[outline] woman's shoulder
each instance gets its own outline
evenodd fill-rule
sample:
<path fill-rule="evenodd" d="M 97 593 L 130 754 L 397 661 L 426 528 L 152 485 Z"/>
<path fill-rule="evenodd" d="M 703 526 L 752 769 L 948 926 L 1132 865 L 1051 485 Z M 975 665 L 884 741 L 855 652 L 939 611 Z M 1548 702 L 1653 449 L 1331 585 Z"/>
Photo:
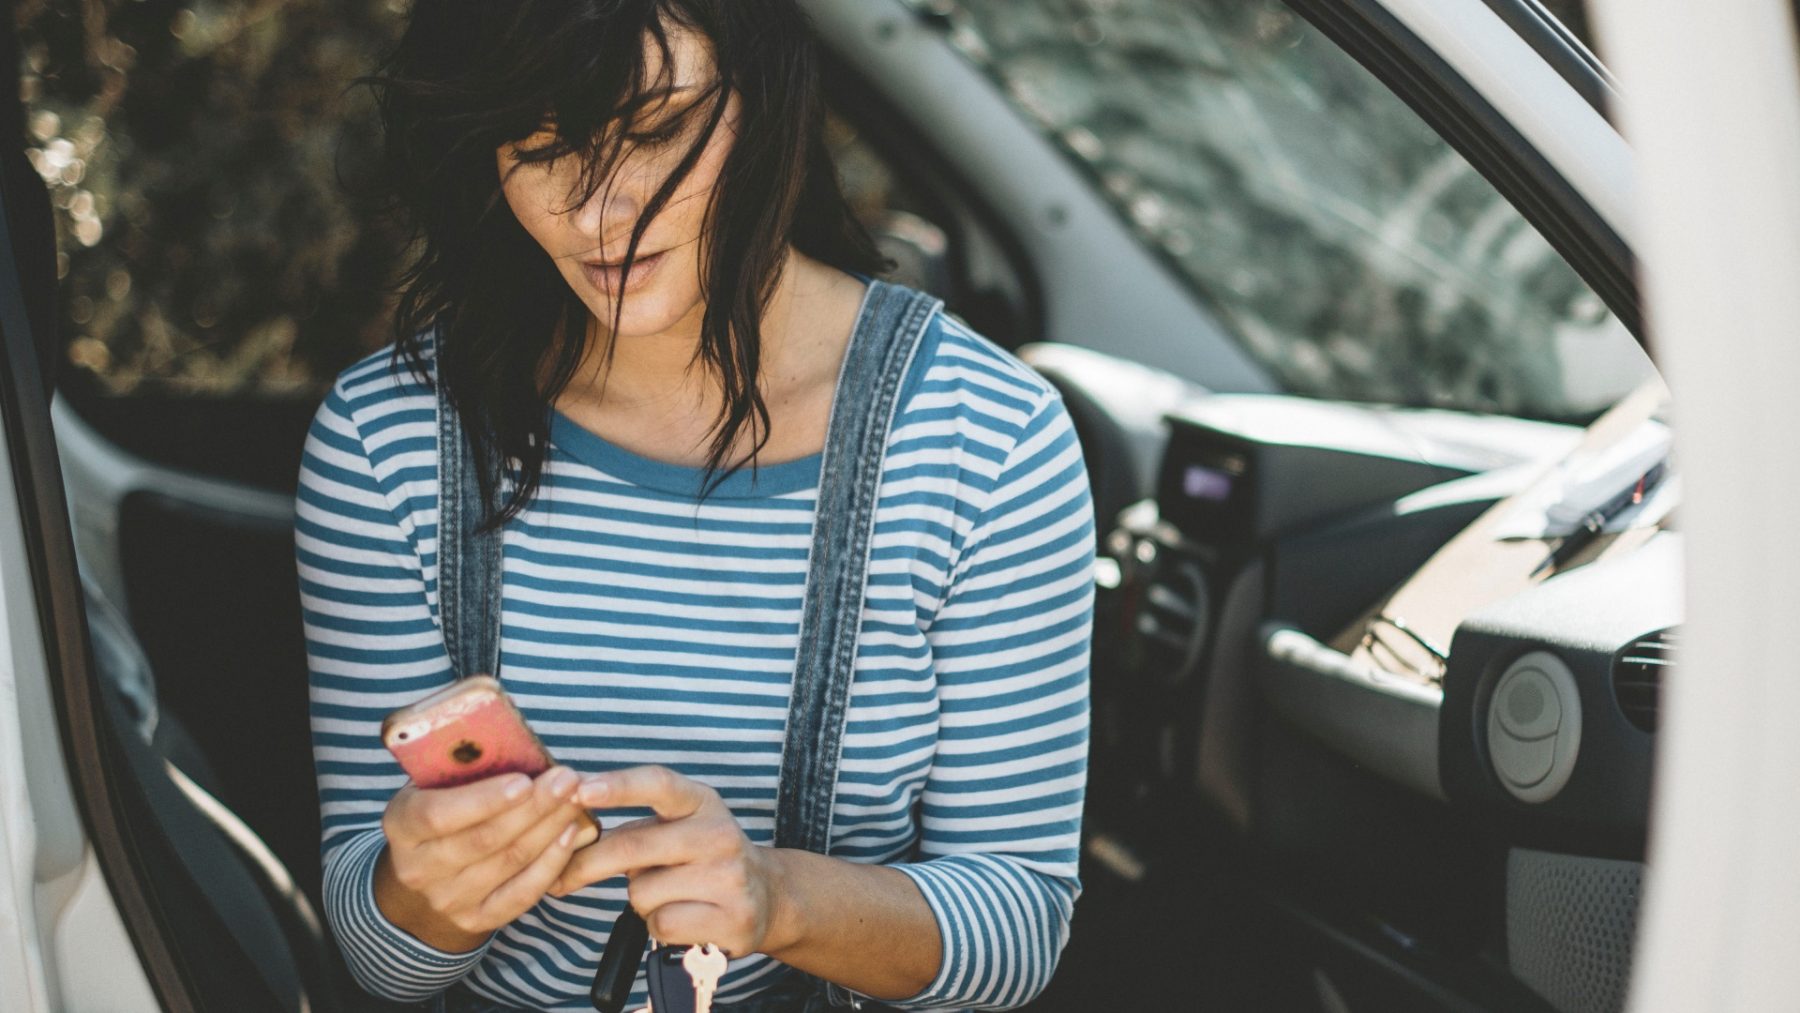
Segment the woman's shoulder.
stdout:
<path fill-rule="evenodd" d="M 1005 450 L 1025 432 L 1027 426 L 1044 414 L 1063 411 L 1060 391 L 1045 377 L 1012 352 L 949 311 L 944 309 L 933 316 L 921 348 L 925 362 L 912 381 L 911 411 L 941 418 L 947 413 L 954 416 L 959 433 L 977 433 L 984 444 Z"/>
<path fill-rule="evenodd" d="M 928 338 L 934 347 L 933 362 L 940 370 L 966 378 L 971 385 L 1038 404 L 1061 395 L 1050 381 L 1011 351 L 972 327 L 946 308 L 934 316 Z"/>
<path fill-rule="evenodd" d="M 337 399 L 358 416 L 416 406 L 419 400 L 431 401 L 434 397 L 433 386 L 435 379 L 434 335 L 430 330 L 420 332 L 410 343 L 410 348 L 400 348 L 398 341 L 391 341 L 365 354 L 340 370 L 334 378 L 329 398 Z"/>
<path fill-rule="evenodd" d="M 417 360 L 403 352 L 396 356 L 396 342 L 392 341 L 363 355 L 338 372 L 316 413 L 312 428 L 314 436 L 340 444 L 344 452 L 353 452 L 364 458 L 371 469 L 381 475 L 435 438 L 432 343 L 430 333 L 421 333 L 413 344 Z"/>

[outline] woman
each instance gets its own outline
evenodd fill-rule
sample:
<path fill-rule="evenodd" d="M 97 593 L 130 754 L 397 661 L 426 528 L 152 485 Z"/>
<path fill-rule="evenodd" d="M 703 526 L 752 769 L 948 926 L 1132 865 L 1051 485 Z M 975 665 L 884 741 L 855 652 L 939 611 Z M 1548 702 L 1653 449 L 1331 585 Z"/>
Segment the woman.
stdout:
<path fill-rule="evenodd" d="M 345 369 L 315 415 L 301 472 L 296 540 L 312 680 L 314 746 L 323 808 L 326 915 L 361 986 L 397 1000 L 435 997 L 436 1009 L 588 1009 L 588 988 L 615 919 L 630 902 L 662 944 L 714 942 L 732 958 L 715 996 L 719 1008 L 799 1009 L 794 968 L 897 1008 L 1018 1006 L 1045 987 L 1069 932 L 1086 770 L 1094 524 L 1086 473 L 1067 413 L 1053 387 L 997 345 L 937 313 L 904 377 L 883 468 L 828 855 L 769 846 L 813 511 L 836 380 L 880 258 L 846 206 L 820 138 L 822 114 L 810 31 L 792 0 L 448 0 L 414 5 L 403 37 L 378 76 L 392 190 L 417 228 L 419 258 L 408 273 L 393 345 Z M 451 680 L 436 613 L 437 476 L 432 387 L 440 375 L 463 417 L 493 433 L 510 481 L 491 522 L 502 530 L 501 680 L 565 767 L 431 791 L 411 786 L 378 741 L 380 718 Z M 577 805 L 602 817 L 602 839 L 574 850 Z"/>

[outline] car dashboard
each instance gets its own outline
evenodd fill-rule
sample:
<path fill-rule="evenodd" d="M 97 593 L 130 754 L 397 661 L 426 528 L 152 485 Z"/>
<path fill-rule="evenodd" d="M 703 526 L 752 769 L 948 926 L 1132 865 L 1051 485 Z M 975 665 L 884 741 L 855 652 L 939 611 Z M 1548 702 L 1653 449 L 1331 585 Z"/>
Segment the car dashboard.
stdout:
<path fill-rule="evenodd" d="M 1142 497 L 1102 521 L 1093 659 L 1094 734 L 1090 813 L 1097 833 L 1126 839 L 1172 805 L 1190 807 L 1226 837 L 1227 874 L 1265 890 L 1340 947 L 1388 947 L 1413 992 L 1482 992 L 1477 1008 L 1610 1009 L 1610 992 L 1594 993 L 1595 967 L 1622 997 L 1643 860 L 1660 682 L 1682 625 L 1680 532 L 1660 528 L 1482 603 L 1457 622 L 1438 673 L 1392 672 L 1354 656 L 1357 634 L 1390 596 L 1457 535 L 1528 487 L 1583 440 L 1582 427 L 1460 412 L 1406 409 L 1261 394 L 1213 394 L 1191 388 L 1163 402 L 1164 447 Z M 1119 457 L 1143 456 L 1106 440 L 1145 414 L 1145 387 L 1115 415 L 1104 404 L 1118 393 L 1091 361 L 1065 372 L 1057 355 L 1029 346 L 1022 353 L 1087 413 L 1109 415 L 1108 424 L 1081 425 L 1089 468 L 1104 474 Z M 1410 991 L 1390 983 L 1365 993 L 1379 1007 Z M 1500 979 L 1525 989 L 1506 997 Z"/>

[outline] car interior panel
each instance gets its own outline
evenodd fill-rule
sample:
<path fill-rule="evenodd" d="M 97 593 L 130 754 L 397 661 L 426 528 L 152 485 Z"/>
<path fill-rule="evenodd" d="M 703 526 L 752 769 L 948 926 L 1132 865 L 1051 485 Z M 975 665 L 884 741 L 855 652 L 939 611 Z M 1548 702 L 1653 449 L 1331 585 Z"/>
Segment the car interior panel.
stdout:
<path fill-rule="evenodd" d="M 125 818 L 167 931 L 179 935 L 184 976 L 205 1002 L 227 1008 L 294 1011 L 334 1008 L 325 976 L 330 965 L 316 915 L 277 861 L 259 861 L 260 840 L 199 782 L 218 783 L 206 754 L 159 700 L 155 712 L 144 714 L 121 690 L 143 677 L 134 661 L 143 658 L 120 615 L 88 580 L 85 584 L 90 639 L 94 648 L 112 762 L 123 775 Z"/>

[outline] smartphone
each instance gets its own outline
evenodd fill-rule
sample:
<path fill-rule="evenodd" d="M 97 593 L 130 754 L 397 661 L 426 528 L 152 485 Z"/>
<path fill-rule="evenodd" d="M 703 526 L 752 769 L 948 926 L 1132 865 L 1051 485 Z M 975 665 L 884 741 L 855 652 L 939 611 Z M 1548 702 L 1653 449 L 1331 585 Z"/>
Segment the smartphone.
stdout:
<path fill-rule="evenodd" d="M 454 787 L 501 774 L 522 773 L 534 777 L 553 766 L 555 762 L 496 678 L 476 674 L 386 716 L 380 729 L 383 742 L 415 784 L 422 788 Z M 585 846 L 598 838 L 601 828 L 594 816 L 584 808 L 580 811 L 587 825 L 580 830 L 576 846 Z"/>

